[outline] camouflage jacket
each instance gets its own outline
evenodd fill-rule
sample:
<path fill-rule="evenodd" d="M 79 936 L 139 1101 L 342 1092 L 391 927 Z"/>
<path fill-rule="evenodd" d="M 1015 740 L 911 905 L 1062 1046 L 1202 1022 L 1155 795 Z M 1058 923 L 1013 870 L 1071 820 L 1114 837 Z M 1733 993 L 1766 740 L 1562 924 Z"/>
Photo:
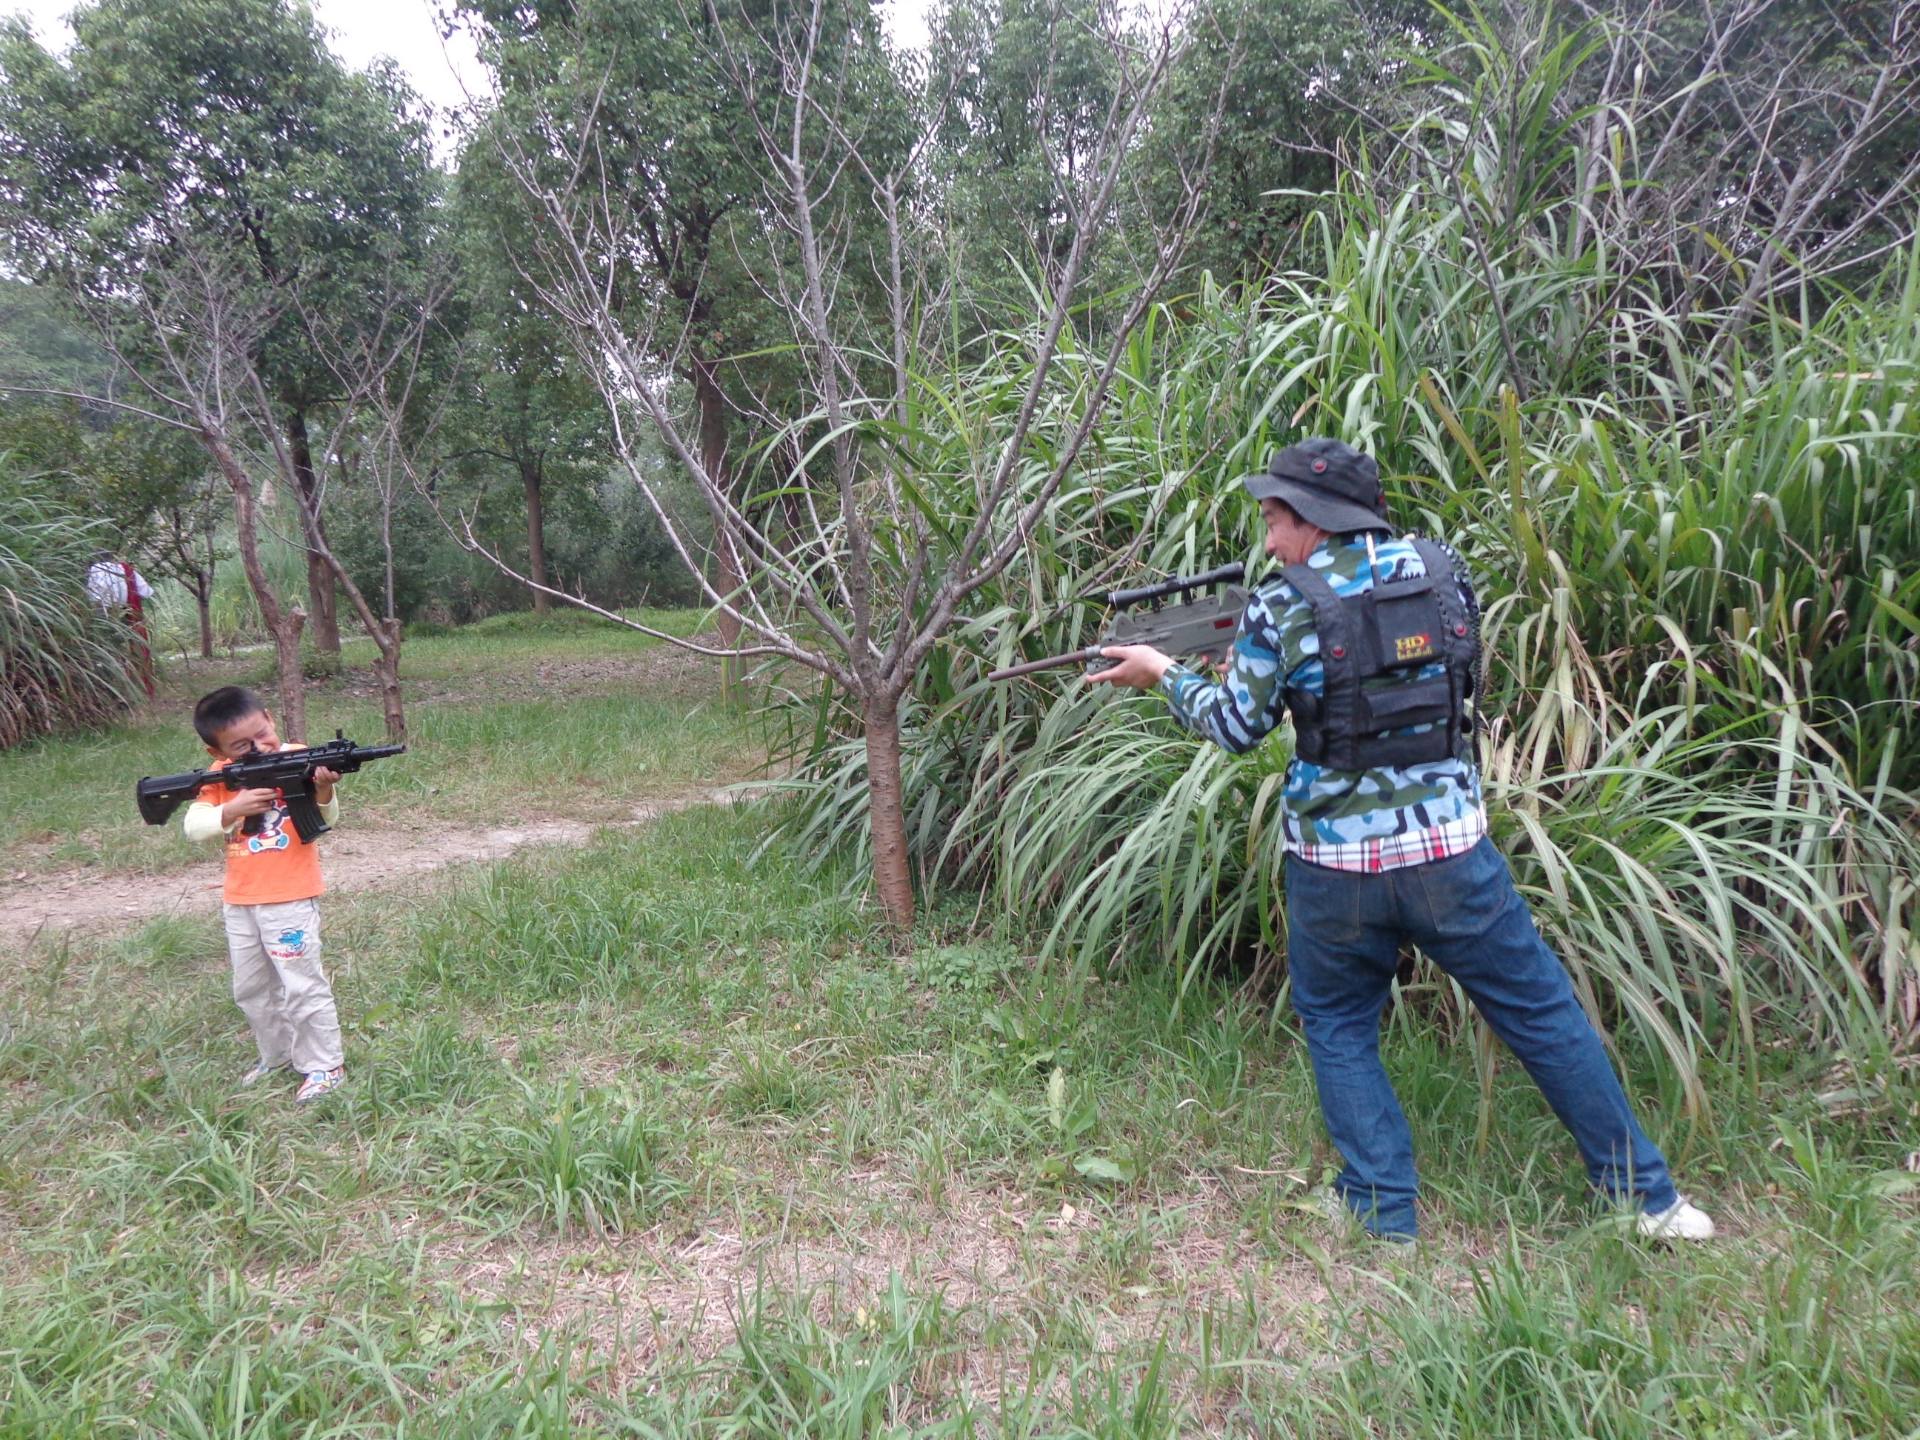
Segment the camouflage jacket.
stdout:
<path fill-rule="evenodd" d="M 1322 694 L 1324 675 L 1311 605 L 1291 586 L 1277 576 L 1258 587 L 1242 614 L 1226 676 L 1216 683 L 1177 663 L 1168 669 L 1158 686 L 1185 727 L 1235 753 L 1248 752 L 1282 722 L 1289 685 Z M 1484 814 L 1480 778 L 1472 762 L 1451 758 L 1409 767 L 1343 771 L 1295 759 L 1288 765 L 1281 810 L 1287 849 L 1346 845 L 1437 830 Z M 1336 594 L 1361 594 L 1374 584 L 1364 534 L 1329 538 L 1305 562 L 1325 573 Z M 1375 551 L 1381 580 L 1423 575 L 1426 567 L 1407 540 L 1377 537 Z M 1419 674 L 1440 673 L 1437 664 Z"/>

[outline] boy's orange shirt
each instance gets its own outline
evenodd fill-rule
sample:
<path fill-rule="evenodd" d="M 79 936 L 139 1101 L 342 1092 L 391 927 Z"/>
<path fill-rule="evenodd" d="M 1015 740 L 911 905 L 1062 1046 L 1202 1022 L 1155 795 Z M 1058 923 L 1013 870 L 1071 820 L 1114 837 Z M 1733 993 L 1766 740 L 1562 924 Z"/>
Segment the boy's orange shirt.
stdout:
<path fill-rule="evenodd" d="M 316 897 L 325 890 L 317 845 L 301 840 L 283 803 L 278 804 L 261 815 L 261 828 L 258 834 L 246 835 L 239 826 L 227 833 L 225 845 L 226 866 L 223 899 L 226 903 L 243 905 L 274 904 Z M 219 807 L 236 794 L 220 784 L 203 785 L 197 800 Z M 307 748 L 294 743 L 282 743 L 281 752 Z M 222 759 L 208 768 L 219 771 L 232 762 Z"/>

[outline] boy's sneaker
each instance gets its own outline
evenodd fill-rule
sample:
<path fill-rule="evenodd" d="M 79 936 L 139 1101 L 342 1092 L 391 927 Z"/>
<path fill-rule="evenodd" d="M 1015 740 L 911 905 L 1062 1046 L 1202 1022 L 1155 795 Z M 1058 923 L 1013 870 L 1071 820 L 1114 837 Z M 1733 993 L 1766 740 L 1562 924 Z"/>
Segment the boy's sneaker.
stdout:
<path fill-rule="evenodd" d="M 1643 1210 L 1636 1218 L 1636 1229 L 1641 1236 L 1663 1240 L 1681 1240 L 1695 1242 L 1711 1240 L 1715 1234 L 1715 1224 L 1707 1214 L 1694 1206 L 1684 1197 L 1678 1197 L 1670 1207 L 1657 1212 Z"/>
<path fill-rule="evenodd" d="M 257 1060 L 239 1079 L 238 1084 L 243 1088 L 249 1088 L 271 1075 L 292 1070 L 291 1062 L 285 1061 L 270 1065 L 262 1061 Z"/>
<path fill-rule="evenodd" d="M 306 1074 L 295 1096 L 296 1102 L 307 1103 L 317 1099 L 343 1084 L 345 1077 L 344 1067 L 336 1067 L 330 1070 L 317 1070 Z"/>

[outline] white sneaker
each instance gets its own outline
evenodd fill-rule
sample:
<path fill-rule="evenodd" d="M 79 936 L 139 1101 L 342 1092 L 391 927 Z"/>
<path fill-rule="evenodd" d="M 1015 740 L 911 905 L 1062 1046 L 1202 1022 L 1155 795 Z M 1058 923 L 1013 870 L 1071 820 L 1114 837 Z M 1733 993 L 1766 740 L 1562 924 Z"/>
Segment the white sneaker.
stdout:
<path fill-rule="evenodd" d="M 1328 1185 L 1319 1187 L 1309 1192 L 1308 1207 L 1338 1232 L 1348 1234 L 1359 1232 L 1364 1227 L 1335 1187 Z"/>
<path fill-rule="evenodd" d="M 1369 1239 L 1383 1244 L 1411 1249 L 1417 1243 L 1415 1237 L 1396 1234 L 1376 1234 L 1368 1230 L 1359 1215 L 1355 1213 L 1335 1186 L 1327 1185 L 1311 1191 L 1310 1208 L 1317 1210 L 1344 1239 Z"/>
<path fill-rule="evenodd" d="M 1710 1216 L 1690 1203 L 1685 1197 L 1678 1197 L 1671 1206 L 1659 1212 L 1643 1211 L 1636 1217 L 1637 1233 L 1645 1237 L 1663 1240 L 1706 1241 L 1715 1237 L 1715 1226 Z"/>

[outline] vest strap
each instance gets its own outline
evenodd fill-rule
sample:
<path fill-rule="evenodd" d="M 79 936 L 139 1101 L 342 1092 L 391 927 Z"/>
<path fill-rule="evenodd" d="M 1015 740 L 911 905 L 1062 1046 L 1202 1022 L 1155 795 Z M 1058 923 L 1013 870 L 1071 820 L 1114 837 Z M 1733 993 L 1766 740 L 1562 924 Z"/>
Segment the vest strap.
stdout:
<path fill-rule="evenodd" d="M 1446 577 L 1453 584 L 1440 587 L 1443 620 L 1450 632 L 1445 638 L 1449 662 L 1446 668 L 1452 692 L 1446 729 L 1449 754 L 1461 753 L 1469 698 L 1478 703 L 1474 693 L 1477 670 L 1478 624 L 1472 612 L 1476 607 L 1464 593 L 1455 565 L 1455 557 L 1442 546 L 1425 537 L 1408 536 L 1431 578 Z"/>
<path fill-rule="evenodd" d="M 1345 606 L 1324 576 L 1305 563 L 1294 563 L 1283 568 L 1281 577 L 1306 599 L 1313 611 L 1324 675 L 1323 692 L 1315 723 L 1303 727 L 1296 711 L 1296 753 L 1311 763 L 1337 768 L 1352 768 L 1342 763 L 1340 737 L 1352 737 L 1360 721 L 1357 668 L 1354 664 L 1356 638 Z"/>

